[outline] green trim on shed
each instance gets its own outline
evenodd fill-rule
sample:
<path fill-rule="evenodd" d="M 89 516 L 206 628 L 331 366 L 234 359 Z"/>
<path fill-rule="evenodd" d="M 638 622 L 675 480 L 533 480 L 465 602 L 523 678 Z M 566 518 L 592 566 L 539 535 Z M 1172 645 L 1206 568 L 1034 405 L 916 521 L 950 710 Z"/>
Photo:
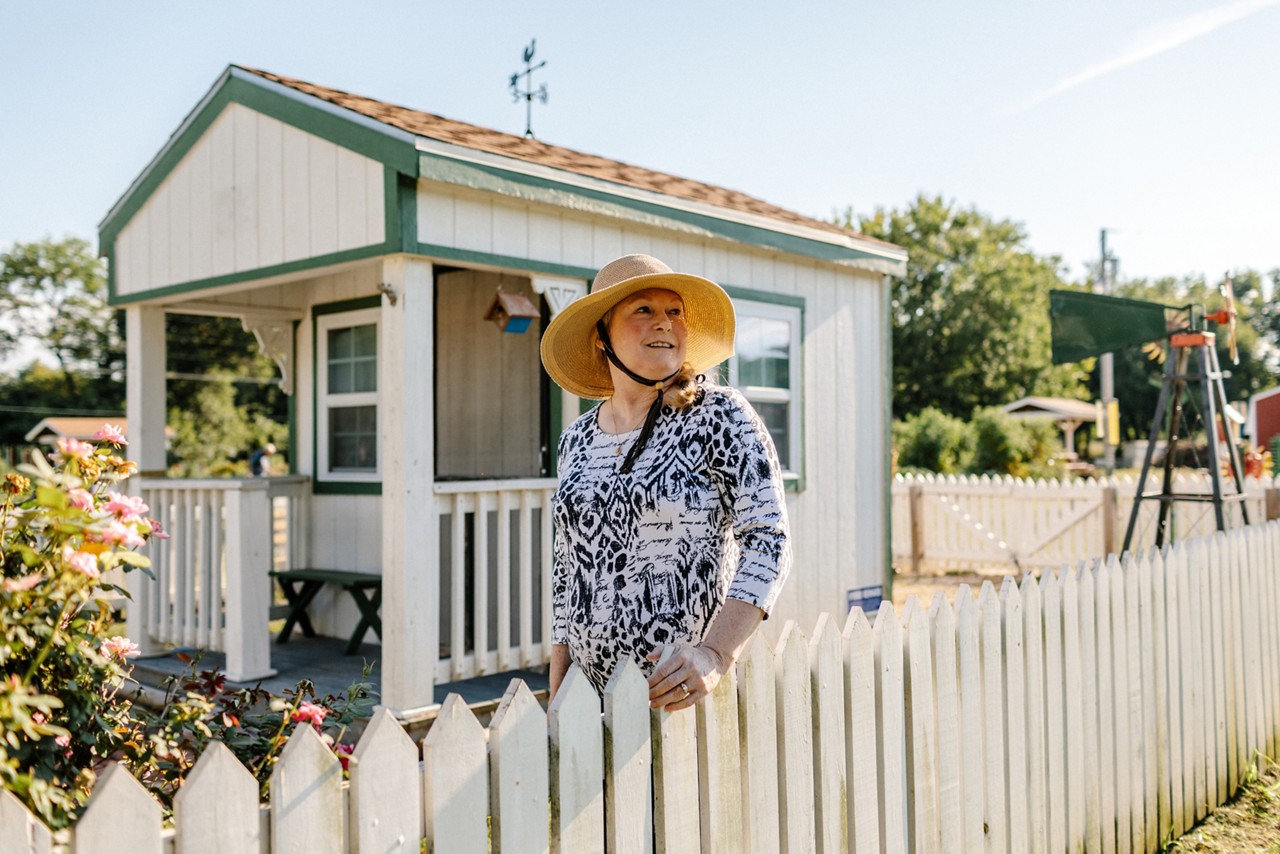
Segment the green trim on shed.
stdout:
<path fill-rule="evenodd" d="M 103 252 L 108 252 L 119 232 L 141 208 L 230 103 L 237 103 L 308 133 L 383 163 L 407 175 L 416 176 L 418 165 L 417 151 L 413 143 L 403 137 L 412 135 L 389 126 L 383 131 L 346 117 L 282 91 L 283 86 L 232 67 L 220 86 L 208 96 L 199 112 L 191 117 L 177 135 L 148 167 L 141 178 L 121 199 L 99 228 L 99 241 Z"/>
<path fill-rule="evenodd" d="M 798 366 L 802 395 L 800 410 L 800 450 L 797 468 L 784 474 L 784 486 L 787 492 L 801 493 L 806 489 L 807 481 L 807 403 L 808 395 L 804 385 L 804 374 L 806 342 L 806 301 L 804 297 L 729 285 L 721 285 L 732 299 L 784 306 L 798 309 L 800 314 L 800 348 Z"/>
<path fill-rule="evenodd" d="M 420 152 L 419 175 L 423 178 L 592 214 L 626 219 L 661 228 L 721 238 L 832 262 L 873 261 L 901 264 L 901 260 L 829 242 L 794 235 L 690 211 L 487 165 L 460 161 L 428 152 Z"/>
<path fill-rule="evenodd" d="M 587 280 L 589 283 L 599 271 L 592 268 L 580 267 L 511 256 L 467 250 L 436 244 L 417 243 L 415 253 L 430 258 L 504 268 L 513 272 L 527 271 Z"/>
<path fill-rule="evenodd" d="M 382 296 L 368 296 L 311 306 L 312 448 L 312 490 L 314 494 L 331 495 L 347 494 L 368 495 L 382 495 L 382 480 L 353 481 L 343 480 L 321 480 L 318 462 L 318 355 L 317 320 L 320 316 L 363 310 L 381 307 Z"/>
<path fill-rule="evenodd" d="M 393 244 L 381 243 L 269 266 L 225 274 L 204 279 L 180 283 L 122 296 L 112 292 L 109 298 L 109 305 L 120 306 L 180 294 L 200 291 L 220 286 L 262 279 L 396 253 L 402 250 Z"/>

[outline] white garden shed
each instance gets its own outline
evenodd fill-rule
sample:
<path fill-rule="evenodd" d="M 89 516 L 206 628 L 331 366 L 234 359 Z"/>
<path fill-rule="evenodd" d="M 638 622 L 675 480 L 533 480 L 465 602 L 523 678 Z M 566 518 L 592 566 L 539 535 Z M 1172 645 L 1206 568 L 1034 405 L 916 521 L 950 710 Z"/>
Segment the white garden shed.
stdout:
<path fill-rule="evenodd" d="M 226 650 L 229 676 L 245 680 L 269 672 L 270 566 L 319 567 L 381 575 L 381 695 L 386 706 L 405 712 L 431 703 L 433 683 L 542 663 L 549 652 L 549 497 L 554 487 L 556 436 L 583 404 L 548 382 L 538 359 L 538 331 L 613 257 L 639 251 L 724 284 L 739 312 L 738 354 L 725 368 L 727 381 L 744 388 L 772 429 L 787 471 L 796 567 L 774 617 L 810 624 L 821 610 L 843 614 L 855 599 L 877 600 L 889 572 L 889 298 L 884 276 L 904 270 L 905 250 L 788 211 L 737 192 L 252 69 L 230 66 L 115 205 L 100 226 L 100 250 L 109 258 L 111 300 L 127 312 L 129 449 L 140 466 L 139 488 L 175 534 L 155 554 L 157 581 L 139 580 L 129 617 L 131 636 L 150 644 L 185 643 Z M 238 316 L 278 364 L 291 401 L 290 477 L 242 481 L 164 481 L 165 312 Z M 541 315 L 527 334 L 505 334 L 483 317 L 498 289 L 530 299 Z M 361 619 L 352 598 L 326 587 L 310 610 L 319 633 L 345 637 Z M 271 499 L 288 504 L 286 553 L 272 553 Z"/>

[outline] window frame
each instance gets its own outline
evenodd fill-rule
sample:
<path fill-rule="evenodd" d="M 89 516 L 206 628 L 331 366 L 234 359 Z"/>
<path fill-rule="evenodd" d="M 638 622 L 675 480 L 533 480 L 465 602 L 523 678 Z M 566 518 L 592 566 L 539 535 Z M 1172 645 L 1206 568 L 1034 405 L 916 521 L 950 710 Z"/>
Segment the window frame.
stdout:
<path fill-rule="evenodd" d="M 789 466 L 784 468 L 783 475 L 787 490 L 798 491 L 804 488 L 805 453 L 804 430 L 804 316 L 805 302 L 803 298 L 733 287 L 725 287 L 733 299 L 740 324 L 742 318 L 749 317 L 770 320 L 782 320 L 790 323 L 791 337 L 789 344 L 788 388 L 741 385 L 739 381 L 739 356 L 736 352 L 727 362 L 727 383 L 740 391 L 753 406 L 757 403 L 785 403 L 789 405 L 787 425 L 789 438 L 786 450 Z"/>
<path fill-rule="evenodd" d="M 340 304 L 332 310 L 316 313 L 313 320 L 314 368 L 314 401 L 315 470 L 317 481 L 334 483 L 345 487 L 380 486 L 382 457 L 380 442 L 381 432 L 383 376 L 383 356 L 381 342 L 381 311 L 377 301 L 370 307 Z M 369 392 L 329 393 L 328 333 L 335 330 L 368 325 L 374 326 L 376 367 L 376 390 Z M 376 465 L 370 470 L 336 470 L 332 468 L 329 429 L 330 411 L 336 407 L 373 405 L 375 409 Z"/>

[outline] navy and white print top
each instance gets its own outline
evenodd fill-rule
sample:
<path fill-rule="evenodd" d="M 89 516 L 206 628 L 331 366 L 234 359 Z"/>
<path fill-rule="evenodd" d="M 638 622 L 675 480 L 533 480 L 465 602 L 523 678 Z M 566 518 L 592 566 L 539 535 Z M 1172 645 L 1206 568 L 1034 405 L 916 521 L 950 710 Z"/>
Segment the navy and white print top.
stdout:
<path fill-rule="evenodd" d="M 725 598 L 739 599 L 769 613 L 789 572 L 791 558 L 784 488 L 774 445 L 764 423 L 736 389 L 704 385 L 695 403 L 679 411 L 666 407 L 629 475 L 618 471 L 639 430 L 617 435 L 605 433 L 598 424 L 599 405 L 573 422 L 560 438 L 559 452 L 560 479 L 552 504 L 555 533 L 553 580 L 553 643 L 568 644 L 571 657 L 601 694 L 618 662 L 630 656 L 647 675 L 654 666 L 645 657 L 672 642 L 700 643 Z"/>

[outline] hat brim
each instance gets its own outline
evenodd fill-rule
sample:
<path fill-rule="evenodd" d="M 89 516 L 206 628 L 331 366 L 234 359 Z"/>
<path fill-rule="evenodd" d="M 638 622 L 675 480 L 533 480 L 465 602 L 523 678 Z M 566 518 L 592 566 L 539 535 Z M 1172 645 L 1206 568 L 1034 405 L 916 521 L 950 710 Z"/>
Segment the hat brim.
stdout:
<path fill-rule="evenodd" d="M 718 284 L 698 276 L 674 272 L 640 275 L 575 300 L 554 318 L 544 333 L 541 344 L 542 361 L 548 374 L 560 387 L 579 397 L 599 400 L 613 395 L 612 378 L 605 361 L 593 343 L 596 322 L 612 308 L 632 294 L 650 288 L 667 289 L 680 295 L 684 303 L 685 324 L 688 332 L 685 359 L 695 372 L 702 372 L 732 357 L 736 323 L 732 300 Z"/>

